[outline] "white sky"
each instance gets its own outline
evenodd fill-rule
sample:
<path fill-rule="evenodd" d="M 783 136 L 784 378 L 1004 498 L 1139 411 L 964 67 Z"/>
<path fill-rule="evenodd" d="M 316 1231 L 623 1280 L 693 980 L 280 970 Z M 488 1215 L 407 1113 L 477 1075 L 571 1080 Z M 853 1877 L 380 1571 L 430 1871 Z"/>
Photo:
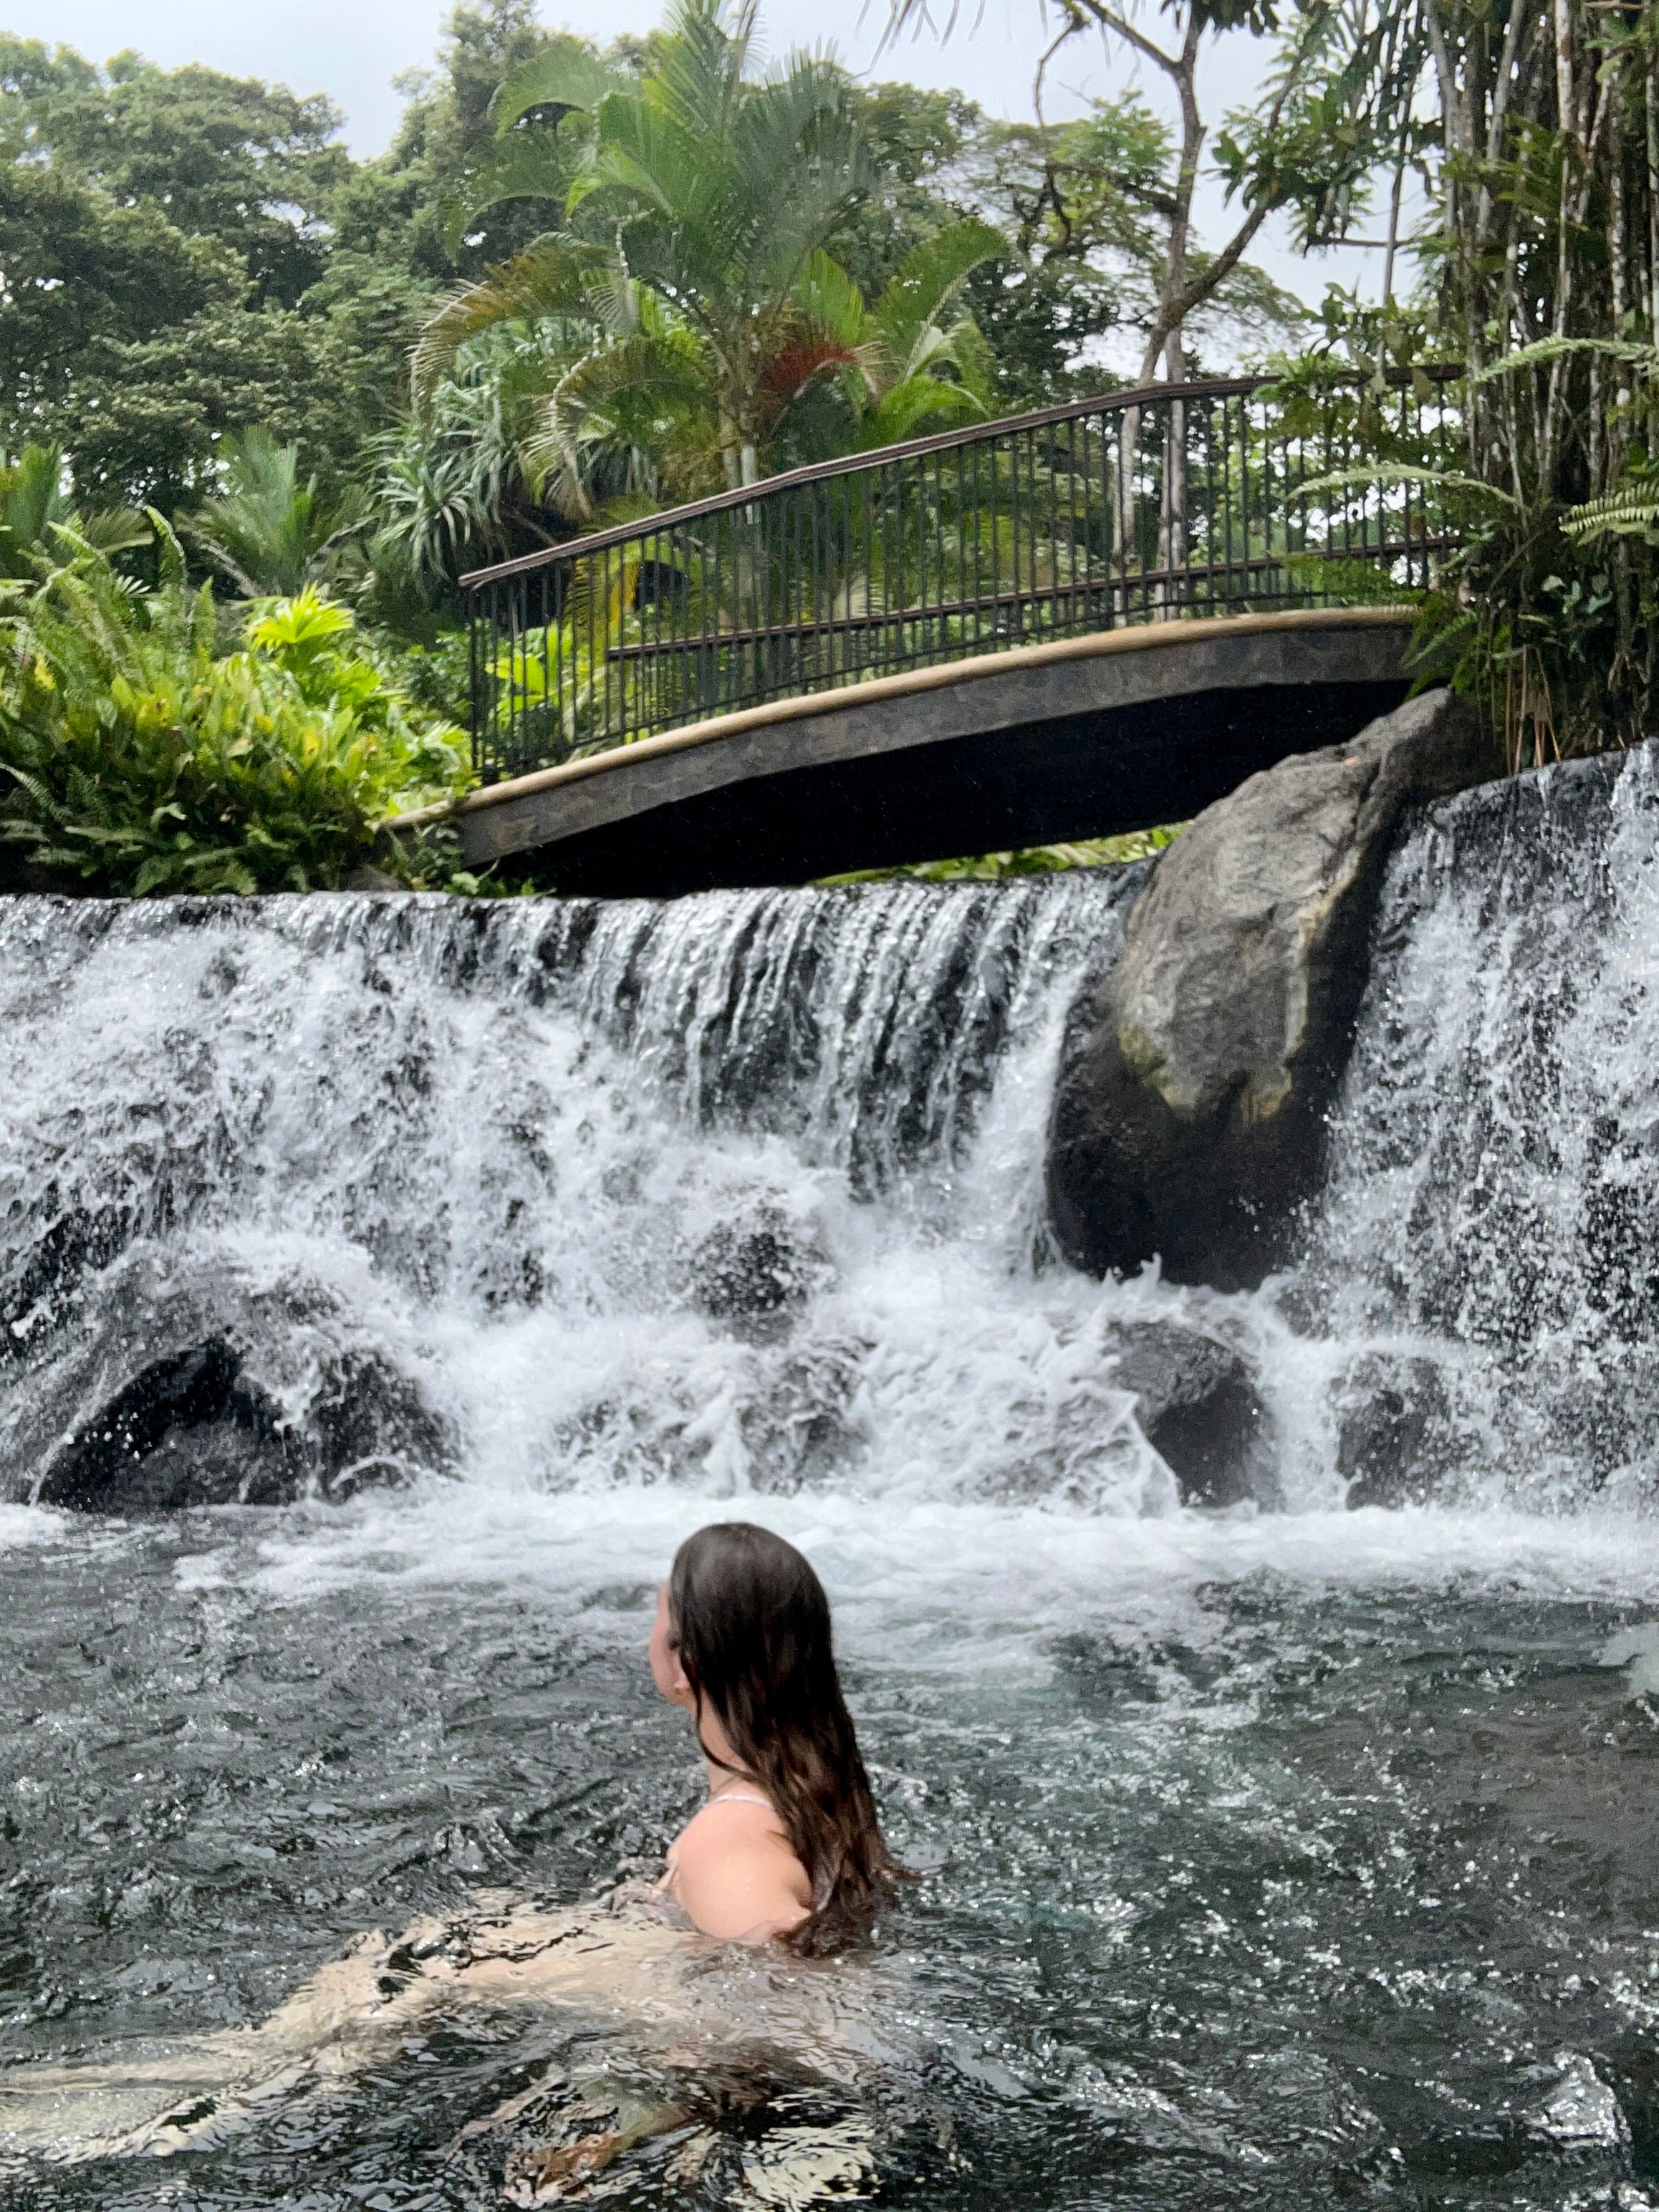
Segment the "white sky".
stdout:
<path fill-rule="evenodd" d="M 431 63 L 447 0 L 0 0 L 0 26 L 16 34 L 67 44 L 100 63 L 129 47 L 169 68 L 196 60 L 228 72 L 286 82 L 296 94 L 326 93 L 346 113 L 346 140 L 361 156 L 384 149 L 401 108 L 392 79 Z M 927 85 L 960 87 L 991 113 L 1009 119 L 1030 118 L 1033 72 L 1046 40 L 1040 0 L 963 0 L 958 27 L 945 46 L 927 32 L 877 57 L 887 0 L 871 0 L 861 18 L 860 0 L 763 0 L 763 25 L 772 52 L 830 41 L 853 70 Z M 1138 84 L 1154 105 L 1167 108 L 1158 72 L 1077 40 L 1051 76 L 1047 106 L 1052 118 L 1071 112 L 1086 97 Z M 1328 281 L 1375 283 L 1380 255 L 1352 251 L 1304 260 L 1268 225 L 1252 257 L 1286 288 L 1315 302 Z M 650 28 L 661 16 L 661 0 L 541 0 L 549 27 L 567 27 L 599 40 Z M 1204 91 L 1211 126 L 1252 89 L 1257 56 L 1249 38 L 1236 36 L 1213 52 Z M 1206 242 L 1219 244 L 1231 228 L 1218 189 L 1209 190 L 1200 208 Z M 941 21 L 950 4 L 935 5 Z"/>

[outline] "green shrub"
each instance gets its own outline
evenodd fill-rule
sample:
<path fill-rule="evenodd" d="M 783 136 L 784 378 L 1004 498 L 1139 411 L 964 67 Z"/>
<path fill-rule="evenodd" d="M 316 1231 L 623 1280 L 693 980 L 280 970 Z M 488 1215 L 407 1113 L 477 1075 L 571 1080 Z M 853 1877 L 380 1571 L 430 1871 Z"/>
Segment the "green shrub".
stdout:
<path fill-rule="evenodd" d="M 255 602 L 228 649 L 210 587 L 191 591 L 175 541 L 158 520 L 163 581 L 154 592 L 136 587 L 73 528 L 57 527 L 36 579 L 0 585 L 0 842 L 40 868 L 106 894 L 297 890 L 337 887 L 343 875 L 375 856 L 418 884 L 420 860 L 376 850 L 377 829 L 386 816 L 456 796 L 470 780 L 461 733 L 420 711 L 391 680 L 349 613 L 308 588 L 292 599 Z"/>

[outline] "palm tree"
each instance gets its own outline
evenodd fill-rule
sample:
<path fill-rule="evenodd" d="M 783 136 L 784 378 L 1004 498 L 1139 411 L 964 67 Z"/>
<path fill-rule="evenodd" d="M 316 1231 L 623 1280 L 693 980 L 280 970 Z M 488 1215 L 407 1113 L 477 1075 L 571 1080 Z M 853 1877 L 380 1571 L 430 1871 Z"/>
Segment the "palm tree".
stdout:
<path fill-rule="evenodd" d="M 756 0 L 677 0 L 649 70 L 638 79 L 615 76 L 573 41 L 559 41 L 507 82 L 496 100 L 497 140 L 470 178 L 454 215 L 459 227 L 507 198 L 555 198 L 577 228 L 550 238 L 447 303 L 424 333 L 416 360 L 416 401 L 425 402 L 463 343 L 499 319 L 582 317 L 595 334 L 550 437 L 555 451 L 569 447 L 569 425 L 632 388 L 655 388 L 672 422 L 706 415 L 708 438 L 729 485 L 756 481 L 763 447 L 787 400 L 776 370 L 800 330 L 799 289 L 805 271 L 870 174 L 838 68 L 827 60 L 797 53 L 771 74 L 755 78 Z"/>
<path fill-rule="evenodd" d="M 860 451 L 898 441 L 927 428 L 939 428 L 987 414 L 990 389 L 987 349 L 975 323 L 964 313 L 948 325 L 942 320 L 974 269 L 1007 254 L 1007 240 L 991 226 L 971 217 L 952 225 L 912 249 L 872 309 L 847 271 L 826 252 L 817 252 L 806 265 L 796 297 L 803 324 L 794 359 L 785 363 L 799 388 L 811 374 L 835 374 L 854 411 Z"/>
<path fill-rule="evenodd" d="M 257 427 L 223 441 L 221 452 L 226 471 L 224 495 L 180 523 L 182 530 L 246 598 L 291 597 L 329 576 L 342 550 L 365 526 L 354 501 L 331 507 L 319 498 L 315 478 L 300 482 L 298 444 L 279 446 L 269 430 Z"/>
<path fill-rule="evenodd" d="M 127 508 L 79 512 L 69 490 L 62 449 L 28 444 L 12 462 L 0 459 L 0 577 L 15 580 L 33 580 L 63 557 L 60 538 L 72 536 L 100 554 L 110 556 L 149 544 L 153 532 L 137 511 Z"/>

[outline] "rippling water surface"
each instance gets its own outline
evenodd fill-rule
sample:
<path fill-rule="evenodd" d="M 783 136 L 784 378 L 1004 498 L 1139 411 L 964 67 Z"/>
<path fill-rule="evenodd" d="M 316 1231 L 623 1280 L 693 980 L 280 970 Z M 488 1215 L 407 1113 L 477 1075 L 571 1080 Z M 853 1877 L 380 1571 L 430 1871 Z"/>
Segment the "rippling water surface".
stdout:
<path fill-rule="evenodd" d="M 1078 1543 L 1027 1521 L 939 1513 L 881 1529 L 848 1509 L 786 1516 L 841 1589 L 849 1680 L 896 1842 L 922 1870 L 865 1974 L 871 2011 L 907 2056 L 851 2089 L 804 2079 L 784 2050 L 756 2056 L 758 2108 L 716 2111 L 724 2153 L 690 2188 L 665 2175 L 673 2141 L 636 2151 L 599 2185 L 603 2202 L 789 2202 L 786 2148 L 802 2107 L 866 2132 L 877 2198 L 963 2206 L 1639 2205 L 1639 2179 L 1659 2182 L 1659 1864 L 1654 1854 L 1659 1576 L 1644 1588 L 1619 1542 L 1434 1516 L 1310 1518 L 1294 1531 L 1186 1520 Z M 697 1794 L 678 1718 L 654 1701 L 641 1659 L 653 1569 L 695 1514 L 659 1498 L 613 1502 L 578 1531 L 553 1500 L 498 1511 L 482 1541 L 444 1497 L 329 1522 L 223 1512 L 129 1533 L 18 1522 L 3 1565 L 12 1697 L 0 1746 L 9 1881 L 0 1913 L 0 2014 L 8 2058 L 98 2054 L 258 2017 L 356 1932 L 454 1908 L 481 1885 L 576 1899 L 662 1846 Z M 16 2201 L 45 2205 L 481 2205 L 497 2202 L 501 2147 L 456 2155 L 461 2130 L 538 2076 L 627 2060 L 627 2039 L 483 2012 L 416 2036 L 346 2092 L 310 2098 L 215 2151 L 32 2172 Z"/>

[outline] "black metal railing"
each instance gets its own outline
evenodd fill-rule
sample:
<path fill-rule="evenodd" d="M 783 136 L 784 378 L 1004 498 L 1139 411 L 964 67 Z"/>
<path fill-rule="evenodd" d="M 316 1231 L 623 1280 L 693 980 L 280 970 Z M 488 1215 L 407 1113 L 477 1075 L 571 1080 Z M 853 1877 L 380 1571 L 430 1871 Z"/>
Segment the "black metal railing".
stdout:
<path fill-rule="evenodd" d="M 1383 389 L 1355 381 L 1307 388 L 1259 378 L 1158 386 L 1044 410 L 796 471 L 464 577 L 471 611 L 474 762 L 489 783 L 729 712 L 915 668 L 1135 623 L 1340 602 L 1356 561 L 1400 586 L 1426 584 L 1437 556 L 1456 541 L 1428 478 L 1453 463 L 1459 432 L 1448 368 L 1400 378 Z"/>

